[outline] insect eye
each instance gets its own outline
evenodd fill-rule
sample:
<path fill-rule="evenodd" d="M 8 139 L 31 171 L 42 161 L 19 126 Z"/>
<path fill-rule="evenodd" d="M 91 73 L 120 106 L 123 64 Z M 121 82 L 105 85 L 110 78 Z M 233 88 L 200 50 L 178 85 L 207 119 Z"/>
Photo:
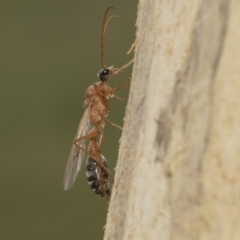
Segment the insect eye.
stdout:
<path fill-rule="evenodd" d="M 102 81 L 106 81 L 109 77 L 110 70 L 106 68 L 101 70 L 100 70 L 98 74 L 99 79 Z"/>

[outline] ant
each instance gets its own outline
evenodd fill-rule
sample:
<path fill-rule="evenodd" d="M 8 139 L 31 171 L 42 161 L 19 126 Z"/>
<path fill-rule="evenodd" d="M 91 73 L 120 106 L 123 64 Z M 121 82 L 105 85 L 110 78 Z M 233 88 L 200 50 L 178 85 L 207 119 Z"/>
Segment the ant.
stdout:
<path fill-rule="evenodd" d="M 119 100 L 123 100 L 115 94 L 115 92 L 130 83 L 130 79 L 118 87 L 113 88 L 106 82 L 110 78 L 117 75 L 133 63 L 133 60 L 120 68 L 114 68 L 114 66 L 106 67 L 104 63 L 104 44 L 107 27 L 111 19 L 119 17 L 115 16 L 111 16 L 107 21 L 107 14 L 110 9 L 116 9 L 113 7 L 108 7 L 105 12 L 102 25 L 101 36 L 101 61 L 102 69 L 97 73 L 100 81 L 95 83 L 89 87 L 86 92 L 86 100 L 83 102 L 86 109 L 79 125 L 76 136 L 73 142 L 73 144 L 67 164 L 64 179 L 64 189 L 67 190 L 71 188 L 75 180 L 83 162 L 85 155 L 88 154 L 87 167 L 88 181 L 93 181 L 94 185 L 90 187 L 98 194 L 109 199 L 110 193 L 107 180 L 109 175 L 114 179 L 112 174 L 109 170 L 107 166 L 105 157 L 101 154 L 104 138 L 104 127 L 106 122 L 122 130 L 122 128 L 107 119 L 110 109 L 108 102 L 110 98 L 115 98 Z M 86 149 L 86 140 L 90 140 L 88 151 Z M 99 144 L 97 139 L 99 136 Z"/>

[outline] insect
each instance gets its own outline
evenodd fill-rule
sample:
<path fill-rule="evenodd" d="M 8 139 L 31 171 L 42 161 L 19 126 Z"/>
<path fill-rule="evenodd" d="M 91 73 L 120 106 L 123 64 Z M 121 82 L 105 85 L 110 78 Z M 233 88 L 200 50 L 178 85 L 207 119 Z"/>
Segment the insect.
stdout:
<path fill-rule="evenodd" d="M 76 178 L 86 155 L 88 155 L 87 162 L 87 174 L 89 174 L 88 181 L 95 184 L 90 186 L 98 194 L 108 199 L 110 192 L 108 182 L 108 176 L 110 175 L 113 180 L 113 176 L 107 166 L 105 157 L 101 154 L 104 138 L 104 127 L 106 122 L 120 129 L 120 127 L 107 119 L 110 110 L 108 102 L 110 98 L 115 98 L 120 100 L 121 98 L 116 95 L 115 92 L 130 83 L 130 79 L 120 86 L 113 88 L 108 85 L 107 80 L 123 71 L 126 68 L 132 64 L 133 60 L 120 68 L 114 68 L 114 66 L 106 67 L 104 63 L 104 43 L 107 27 L 111 19 L 118 16 L 111 16 L 107 21 L 107 12 L 114 7 L 108 7 L 105 12 L 102 25 L 101 38 L 101 61 L 102 69 L 97 73 L 100 81 L 95 83 L 89 87 L 86 92 L 86 100 L 84 101 L 85 111 L 78 128 L 68 160 L 64 177 L 64 189 L 67 190 L 71 188 Z M 90 140 L 88 150 L 86 150 L 86 140 Z M 93 177 L 90 180 L 89 177 Z"/>

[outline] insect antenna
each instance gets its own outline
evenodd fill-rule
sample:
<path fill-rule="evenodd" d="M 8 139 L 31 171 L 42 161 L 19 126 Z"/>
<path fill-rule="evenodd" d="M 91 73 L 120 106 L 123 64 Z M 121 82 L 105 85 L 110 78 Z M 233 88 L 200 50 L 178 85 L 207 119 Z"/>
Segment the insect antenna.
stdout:
<path fill-rule="evenodd" d="M 112 21 L 110 20 L 114 18 L 118 18 L 120 17 L 113 15 L 115 16 L 112 16 L 107 19 L 107 15 L 109 10 L 112 9 L 116 10 L 115 8 L 110 6 L 110 7 L 107 8 L 105 12 L 102 25 L 101 34 L 101 64 L 103 69 L 106 68 L 104 61 L 104 46 L 106 31 L 110 21 Z"/>

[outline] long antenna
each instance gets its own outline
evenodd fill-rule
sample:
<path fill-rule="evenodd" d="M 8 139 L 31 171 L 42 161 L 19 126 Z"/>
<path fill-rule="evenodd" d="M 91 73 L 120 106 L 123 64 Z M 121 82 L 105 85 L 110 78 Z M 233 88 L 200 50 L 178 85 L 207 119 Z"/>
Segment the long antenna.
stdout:
<path fill-rule="evenodd" d="M 106 31 L 109 23 L 111 19 L 116 18 L 120 18 L 117 16 L 111 16 L 107 21 L 107 15 L 109 10 L 112 9 L 117 10 L 113 7 L 111 6 L 107 8 L 105 12 L 102 25 L 101 34 L 101 62 L 102 68 L 106 68 L 104 61 L 104 46 Z"/>

